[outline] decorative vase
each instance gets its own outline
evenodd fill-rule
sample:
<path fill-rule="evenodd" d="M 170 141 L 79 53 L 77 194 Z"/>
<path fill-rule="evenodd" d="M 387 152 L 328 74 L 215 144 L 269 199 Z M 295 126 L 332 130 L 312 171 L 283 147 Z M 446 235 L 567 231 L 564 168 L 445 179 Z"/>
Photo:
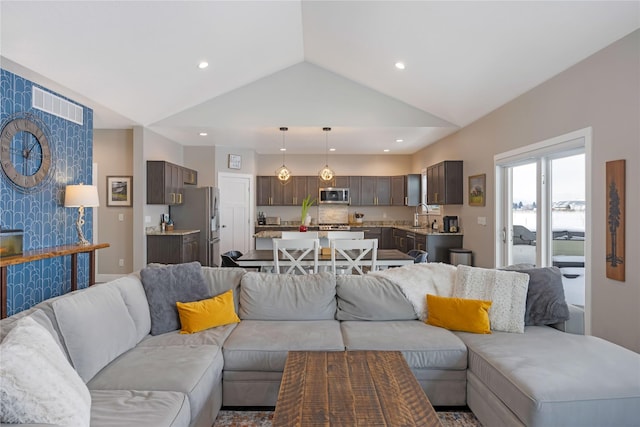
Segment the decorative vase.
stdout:
<path fill-rule="evenodd" d="M 302 224 L 301 226 L 300 224 L 299 231 L 302 232 L 307 232 L 308 229 L 306 225 Z"/>

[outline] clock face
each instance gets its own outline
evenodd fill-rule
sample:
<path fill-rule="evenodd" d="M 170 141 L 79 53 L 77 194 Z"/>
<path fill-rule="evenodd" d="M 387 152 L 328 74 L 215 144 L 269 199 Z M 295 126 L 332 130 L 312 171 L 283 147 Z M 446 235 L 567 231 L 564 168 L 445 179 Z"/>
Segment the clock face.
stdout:
<path fill-rule="evenodd" d="M 51 167 L 51 151 L 47 137 L 37 122 L 28 118 L 15 118 L 7 123 L 2 129 L 0 136 L 0 163 L 3 171 L 7 178 L 20 189 L 28 191 L 35 188 L 48 177 Z"/>

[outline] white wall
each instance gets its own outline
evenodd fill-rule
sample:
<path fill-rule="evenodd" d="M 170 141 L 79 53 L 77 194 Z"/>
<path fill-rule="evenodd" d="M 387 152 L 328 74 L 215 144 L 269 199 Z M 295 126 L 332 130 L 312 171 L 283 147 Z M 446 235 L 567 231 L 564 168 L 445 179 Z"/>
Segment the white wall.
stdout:
<path fill-rule="evenodd" d="M 447 159 L 464 159 L 464 176 L 487 173 L 487 198 L 485 207 L 469 207 L 465 195 L 465 205 L 449 209 L 450 213 L 459 215 L 465 232 L 464 245 L 474 251 L 477 266 L 493 267 L 494 226 L 494 182 L 493 155 L 589 127 L 593 129 L 592 163 L 588 165 L 591 175 L 589 198 L 593 208 L 591 227 L 588 231 L 589 247 L 592 252 L 591 281 L 591 330 L 593 334 L 640 352 L 640 250 L 640 185 L 640 30 L 613 44 L 454 134 L 419 152 L 413 158 L 413 168 Z M 607 279 L 605 272 L 606 195 L 605 190 L 605 162 L 617 159 L 626 159 L 627 186 L 626 213 L 628 219 L 626 231 L 626 283 Z M 477 216 L 487 216 L 487 227 L 477 225 Z"/>

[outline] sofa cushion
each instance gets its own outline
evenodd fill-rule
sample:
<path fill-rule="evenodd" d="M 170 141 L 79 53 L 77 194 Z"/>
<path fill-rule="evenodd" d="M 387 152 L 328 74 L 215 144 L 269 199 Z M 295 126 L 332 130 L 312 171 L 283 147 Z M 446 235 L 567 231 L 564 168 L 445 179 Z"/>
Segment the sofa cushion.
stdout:
<path fill-rule="evenodd" d="M 456 280 L 452 297 L 460 298 L 492 301 L 492 305 L 489 311 L 489 316 L 492 330 L 508 332 L 524 333 L 524 317 L 528 284 L 529 279 L 528 275 L 516 272 L 488 269 L 459 265 L 456 276 Z"/>
<path fill-rule="evenodd" d="M 19 319 L 0 346 L 0 417 L 2 423 L 46 423 L 89 427 L 91 400 L 87 387 L 71 366 L 48 331 L 29 316 Z"/>
<path fill-rule="evenodd" d="M 445 329 L 428 325 L 421 321 L 382 321 L 378 322 L 356 321 L 347 321 L 341 322 L 341 328 L 346 350 L 398 350 L 402 352 L 407 362 L 412 369 L 443 369 L 464 370 L 467 366 L 467 350 L 463 342 L 453 333 Z"/>
<path fill-rule="evenodd" d="M 196 419 L 216 386 L 220 382 L 223 364 L 222 354 L 218 346 L 209 345 L 199 346 L 139 346 L 122 355 L 96 375 L 88 384 L 89 390 L 126 390 L 175 391 L 184 393 L 188 396 L 192 420 Z"/>
<path fill-rule="evenodd" d="M 341 320 L 416 320 L 417 316 L 412 305 L 397 285 L 385 278 L 368 275 L 336 275 L 337 308 L 336 319 Z"/>
<path fill-rule="evenodd" d="M 135 346 L 137 342 L 136 327 L 118 289 L 106 283 L 94 286 L 64 298 L 59 298 L 52 303 L 60 330 L 74 367 L 82 379 L 87 382 L 101 369 L 121 354 Z"/>
<path fill-rule="evenodd" d="M 329 351 L 343 351 L 345 347 L 341 335 L 339 322 L 334 320 L 300 321 L 277 321 L 243 320 L 234 330 L 225 343 L 223 349 L 226 370 L 263 371 L 283 372 L 288 350 Z"/>
<path fill-rule="evenodd" d="M 233 290 L 233 296 L 236 313 L 239 311 L 239 296 L 241 279 L 247 271 L 241 268 L 223 268 L 202 266 L 201 272 L 209 289 L 209 295 L 219 295 L 229 290 Z"/>
<path fill-rule="evenodd" d="M 640 355 L 604 340 L 591 336 L 568 334 L 546 326 L 529 326 L 522 335 L 496 332 L 490 335 L 479 335 L 460 332 L 455 333 L 468 345 L 469 357 L 469 370 L 527 426 L 577 426 L 632 425 L 637 424 L 640 404 Z"/>
<path fill-rule="evenodd" d="M 188 427 L 190 423 L 190 411 L 189 402 L 185 393 L 170 391 L 141 391 L 119 390 L 91 390 L 92 403 L 91 412 L 91 426 L 128 427 Z"/>
<path fill-rule="evenodd" d="M 130 275 L 119 278 L 110 282 L 109 285 L 114 286 L 119 290 L 131 317 L 136 325 L 137 339 L 138 342 L 150 333 L 151 323 L 149 307 L 144 289 L 140 280 L 136 275 Z"/>
<path fill-rule="evenodd" d="M 558 267 L 526 268 L 512 266 L 511 270 L 528 274 L 530 278 L 527 294 L 525 317 L 525 326 L 540 325 L 550 325 L 568 320 L 570 316 L 568 306 L 566 302 L 565 297 L 561 271 Z"/>
<path fill-rule="evenodd" d="M 426 321 L 427 324 L 445 328 L 449 330 L 463 331 L 482 334 L 491 333 L 488 312 L 491 306 L 491 301 L 487 301 L 467 299 L 443 297 L 427 294 L 428 317 Z"/>
<path fill-rule="evenodd" d="M 180 334 L 180 331 L 174 331 L 155 336 L 149 335 L 138 344 L 138 346 L 171 346 L 194 345 L 213 345 L 222 346 L 237 324 L 236 323 L 209 329 L 191 334 Z"/>
<path fill-rule="evenodd" d="M 211 294 L 201 271 L 201 266 L 199 262 L 181 264 L 149 267 L 142 269 L 140 273 L 150 310 L 151 324 L 151 334 L 156 335 L 179 329 L 180 325 L 175 302 L 190 302 L 209 298 Z"/>
<path fill-rule="evenodd" d="M 335 275 L 328 273 L 323 273 L 307 275 L 279 274 L 248 272 L 243 277 L 241 283 L 239 315 L 241 319 L 260 320 L 323 320 L 334 319 L 336 310 L 336 302 Z"/>
<path fill-rule="evenodd" d="M 209 299 L 187 303 L 176 302 L 181 325 L 181 334 L 189 334 L 194 333 L 219 326 L 241 322 L 235 311 L 232 289 Z"/>

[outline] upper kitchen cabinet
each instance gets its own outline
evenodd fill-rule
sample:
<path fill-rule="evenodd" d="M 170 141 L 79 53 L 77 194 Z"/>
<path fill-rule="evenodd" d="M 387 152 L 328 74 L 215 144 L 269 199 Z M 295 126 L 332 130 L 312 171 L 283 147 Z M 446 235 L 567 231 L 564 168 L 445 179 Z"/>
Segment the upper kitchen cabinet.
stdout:
<path fill-rule="evenodd" d="M 360 205 L 365 206 L 387 206 L 391 204 L 391 178 L 388 176 L 361 176 L 361 201 Z"/>
<path fill-rule="evenodd" d="M 417 206 L 420 202 L 420 188 L 421 174 L 408 174 L 410 175 L 396 176 L 391 177 L 391 205 L 398 206 Z"/>
<path fill-rule="evenodd" d="M 181 204 L 183 201 L 182 188 L 183 190 L 183 180 L 182 167 L 165 161 L 147 161 L 147 204 L 155 204 L 172 205 Z"/>
<path fill-rule="evenodd" d="M 256 206 L 276 206 L 284 204 L 284 187 L 292 183 L 283 184 L 274 176 L 257 176 L 257 183 L 256 187 L 257 191 L 256 198 Z"/>
<path fill-rule="evenodd" d="M 436 204 L 440 205 L 453 204 L 463 204 L 463 161 L 444 161 L 427 168 L 427 204 Z"/>
<path fill-rule="evenodd" d="M 349 189 L 350 205 L 355 206 L 361 206 L 362 204 L 361 194 L 362 182 L 362 177 L 358 176 L 349 176 L 349 183 L 348 187 Z"/>
<path fill-rule="evenodd" d="M 289 179 L 292 181 L 283 186 L 283 197 L 282 204 L 288 206 L 294 206 L 301 205 L 302 201 L 308 195 L 307 176 L 294 176 Z M 312 195 L 311 200 L 312 200 L 318 196 Z"/>
<path fill-rule="evenodd" d="M 190 185 L 197 185 L 198 181 L 198 172 L 194 170 L 188 168 L 182 167 L 182 174 L 183 184 Z"/>

